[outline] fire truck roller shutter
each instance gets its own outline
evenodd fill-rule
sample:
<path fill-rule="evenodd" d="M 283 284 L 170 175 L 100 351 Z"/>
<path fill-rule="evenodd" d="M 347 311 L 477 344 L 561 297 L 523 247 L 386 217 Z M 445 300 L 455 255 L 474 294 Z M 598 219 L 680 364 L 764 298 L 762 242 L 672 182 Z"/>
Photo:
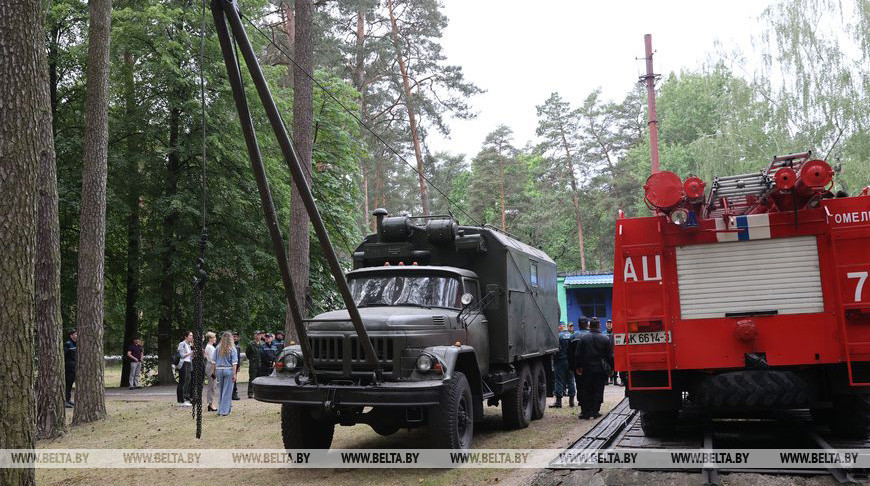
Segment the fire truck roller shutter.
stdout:
<path fill-rule="evenodd" d="M 729 242 L 681 247 L 676 248 L 679 296 L 682 319 L 721 318 L 729 314 L 775 311 L 779 314 L 815 313 L 823 311 L 823 303 L 816 238 L 812 236 Z"/>

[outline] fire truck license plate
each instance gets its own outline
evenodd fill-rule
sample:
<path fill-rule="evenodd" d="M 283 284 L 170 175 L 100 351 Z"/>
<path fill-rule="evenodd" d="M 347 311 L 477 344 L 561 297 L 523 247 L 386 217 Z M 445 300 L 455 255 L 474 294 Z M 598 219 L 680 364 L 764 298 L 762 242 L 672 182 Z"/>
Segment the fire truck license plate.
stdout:
<path fill-rule="evenodd" d="M 667 334 L 663 331 L 658 332 L 651 332 L 629 333 L 628 336 L 628 344 L 631 345 L 656 344 L 670 343 L 671 339 L 670 330 Z M 622 345 L 626 344 L 625 339 L 626 334 L 614 334 L 614 344 L 618 345 Z"/>

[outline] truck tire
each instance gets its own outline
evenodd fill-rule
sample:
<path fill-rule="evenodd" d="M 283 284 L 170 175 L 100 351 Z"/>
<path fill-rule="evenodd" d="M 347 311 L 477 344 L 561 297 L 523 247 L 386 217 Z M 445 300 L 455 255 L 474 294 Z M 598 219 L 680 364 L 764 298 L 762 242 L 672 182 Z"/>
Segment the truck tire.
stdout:
<path fill-rule="evenodd" d="M 535 394 L 535 398 L 533 404 L 532 420 L 542 419 L 547 408 L 547 386 L 546 373 L 543 364 L 539 361 L 535 361 L 531 368 L 531 372 L 533 380 Z"/>
<path fill-rule="evenodd" d="M 450 380 L 445 381 L 442 392 L 440 405 L 430 408 L 428 425 L 431 438 L 436 448 L 463 450 L 470 448 L 473 436 L 474 418 L 474 405 L 470 386 L 464 374 L 457 371 Z"/>
<path fill-rule="evenodd" d="M 798 408 L 809 404 L 809 385 L 795 373 L 788 371 L 764 370 L 744 370 L 718 374 L 706 378 L 701 382 L 697 396 L 700 406 L 711 409 L 733 409 Z"/>
<path fill-rule="evenodd" d="M 835 413 L 830 414 L 830 427 L 833 433 L 839 436 L 856 439 L 867 439 L 870 434 L 870 403 L 870 395 L 860 394 L 850 394 L 848 395 L 837 395 L 833 397 L 834 407 Z"/>
<path fill-rule="evenodd" d="M 373 430 L 378 434 L 382 436 L 389 436 L 395 433 L 399 430 L 399 426 L 393 424 L 379 423 L 375 423 L 370 425 Z"/>
<path fill-rule="evenodd" d="M 281 426 L 284 449 L 329 449 L 333 439 L 335 424 L 329 421 L 312 417 L 308 407 L 290 404 L 282 404 L 281 415 Z"/>
<path fill-rule="evenodd" d="M 529 368 L 526 364 L 520 364 L 518 371 L 519 378 L 516 387 L 502 396 L 502 415 L 504 423 L 508 429 L 517 429 L 526 428 L 529 424 L 533 415 L 534 401 L 534 385 L 532 375 Z"/>
<path fill-rule="evenodd" d="M 645 435 L 649 437 L 665 437 L 673 433 L 678 421 L 679 410 L 667 410 L 665 411 L 640 411 L 640 417 L 641 427 Z"/>

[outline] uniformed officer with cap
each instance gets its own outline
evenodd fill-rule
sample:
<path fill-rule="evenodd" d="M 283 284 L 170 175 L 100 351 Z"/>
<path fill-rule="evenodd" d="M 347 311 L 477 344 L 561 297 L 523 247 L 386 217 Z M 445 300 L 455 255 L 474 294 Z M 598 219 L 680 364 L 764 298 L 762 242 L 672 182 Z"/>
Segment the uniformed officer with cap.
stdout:
<path fill-rule="evenodd" d="M 597 318 L 593 318 L 590 327 L 590 331 L 582 336 L 576 348 L 572 365 L 577 375 L 581 377 L 583 392 L 581 398 L 581 419 L 599 418 L 600 414 L 600 408 L 603 401 L 603 392 L 610 372 L 613 359 L 613 352 L 609 338 L 600 332 L 600 322 Z"/>
<path fill-rule="evenodd" d="M 551 408 L 562 408 L 562 398 L 567 387 L 568 390 L 569 406 L 574 407 L 575 383 L 570 367 L 568 355 L 572 337 L 572 333 L 567 330 L 563 321 L 559 326 L 559 350 L 555 359 L 555 401 Z"/>
<path fill-rule="evenodd" d="M 253 339 L 246 345 L 245 354 L 249 365 L 248 398 L 253 398 L 253 388 L 250 383 L 258 376 L 259 358 L 259 347 L 264 333 L 261 329 L 254 332 Z"/>
<path fill-rule="evenodd" d="M 260 359 L 259 363 L 257 376 L 268 376 L 271 374 L 274 363 L 277 356 L 277 351 L 273 343 L 273 335 L 267 332 L 264 336 L 265 342 L 262 343 L 259 348 L 259 355 Z"/>

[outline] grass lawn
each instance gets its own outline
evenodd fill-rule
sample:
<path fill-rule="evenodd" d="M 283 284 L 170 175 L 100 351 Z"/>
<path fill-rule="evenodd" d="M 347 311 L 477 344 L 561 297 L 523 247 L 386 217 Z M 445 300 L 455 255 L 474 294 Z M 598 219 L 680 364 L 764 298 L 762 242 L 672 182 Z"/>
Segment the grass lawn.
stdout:
<path fill-rule="evenodd" d="M 107 402 L 109 418 L 103 422 L 71 428 L 65 436 L 57 440 L 37 442 L 41 448 L 281 448 L 279 406 L 245 399 L 233 403 L 233 413 L 227 418 L 205 415 L 203 423 L 203 440 L 194 438 L 195 426 L 188 408 L 182 409 L 167 401 L 131 401 L 111 400 Z M 523 484 L 533 470 L 475 469 L 445 470 L 337 469 L 292 470 L 288 469 L 201 470 L 189 469 L 93 469 L 89 470 L 37 469 L 37 485 L 144 485 L 213 486 L 220 477 L 249 486 L 260 485 L 295 484 L 341 486 L 418 484 L 427 485 Z M 483 422 L 476 427 L 474 442 L 475 448 L 554 448 L 567 446 L 593 423 L 576 419 L 578 408 L 549 409 L 545 417 L 523 430 L 507 431 L 502 429 L 500 409 L 487 407 Z M 427 445 L 427 435 L 424 430 L 402 431 L 388 437 L 379 436 L 365 424 L 351 427 L 337 426 L 333 448 L 416 448 Z M 610 409 L 621 397 L 621 389 L 609 391 L 604 408 Z"/>

